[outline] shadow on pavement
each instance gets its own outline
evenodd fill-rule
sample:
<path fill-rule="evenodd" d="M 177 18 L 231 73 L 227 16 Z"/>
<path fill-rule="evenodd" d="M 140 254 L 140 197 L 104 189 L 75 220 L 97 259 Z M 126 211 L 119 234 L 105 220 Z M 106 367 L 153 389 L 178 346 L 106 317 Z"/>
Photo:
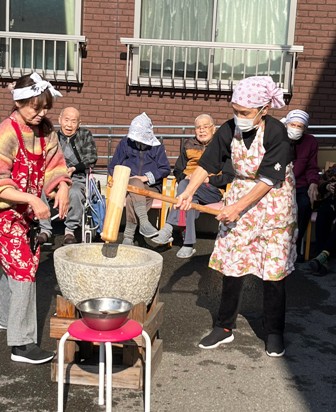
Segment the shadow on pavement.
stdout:
<path fill-rule="evenodd" d="M 336 302 L 336 263 L 332 262 L 330 275 L 321 278 L 295 271 L 287 280 L 287 297 L 286 356 L 277 360 L 265 356 L 261 316 L 262 289 L 259 280 L 251 277 L 245 285 L 242 305 L 235 332 L 235 340 L 214 350 L 200 350 L 197 343 L 211 328 L 218 309 L 221 287 L 221 276 L 207 266 L 214 242 L 213 238 L 199 238 L 196 246 L 197 252 L 192 259 L 185 260 L 175 257 L 180 245 L 177 241 L 172 248 L 153 249 L 161 252 L 163 257 L 163 270 L 160 283 L 160 299 L 164 304 L 164 321 L 160 331 L 164 347 L 163 357 L 152 383 L 152 412 L 179 412 L 184 409 L 199 412 L 223 411 L 228 412 L 244 411 L 263 412 L 330 412 L 335 410 L 336 400 L 336 328 L 335 324 Z M 50 379 L 50 363 L 38 366 L 15 363 L 10 360 L 10 350 L 6 344 L 6 332 L 0 330 L 0 412 L 47 412 L 56 410 L 57 398 L 57 384 Z M 62 244 L 63 236 L 57 233 L 53 249 L 43 251 L 37 278 L 39 338 L 44 348 L 56 350 L 56 341 L 49 337 L 49 320 L 55 310 L 55 297 L 59 293 L 53 266 L 52 250 Z M 67 402 L 65 412 L 97 412 L 103 410 L 98 405 L 98 388 L 93 386 L 72 385 L 65 389 Z M 143 400 L 141 391 L 113 389 L 113 408 L 116 412 L 143 411 Z M 144 242 L 146 247 L 152 247 Z"/>

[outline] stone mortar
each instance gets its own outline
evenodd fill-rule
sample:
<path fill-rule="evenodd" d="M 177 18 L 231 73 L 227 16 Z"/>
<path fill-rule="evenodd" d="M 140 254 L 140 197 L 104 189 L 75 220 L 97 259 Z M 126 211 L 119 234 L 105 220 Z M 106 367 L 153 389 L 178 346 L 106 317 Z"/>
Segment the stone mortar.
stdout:
<path fill-rule="evenodd" d="M 149 249 L 125 245 L 118 245 L 116 257 L 112 258 L 106 257 L 102 254 L 103 243 L 83 243 L 63 246 L 54 252 L 54 263 L 56 276 L 62 295 L 76 305 L 81 300 L 97 297 L 114 297 L 128 300 L 135 305 L 143 301 L 148 305 L 151 301 L 157 288 L 162 270 L 163 259 L 161 255 Z"/>

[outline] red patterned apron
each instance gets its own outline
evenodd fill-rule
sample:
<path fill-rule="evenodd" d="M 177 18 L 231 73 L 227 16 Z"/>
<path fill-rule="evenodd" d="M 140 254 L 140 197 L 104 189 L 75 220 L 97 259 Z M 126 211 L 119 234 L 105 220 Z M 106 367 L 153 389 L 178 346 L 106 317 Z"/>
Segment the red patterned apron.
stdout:
<path fill-rule="evenodd" d="M 30 225 L 34 217 L 33 209 L 27 204 L 19 204 L 9 209 L 0 211 L 0 235 L 1 239 L 0 254 L 0 259 L 1 267 L 7 275 L 18 281 L 23 281 L 34 282 L 40 256 L 40 248 L 38 247 L 35 254 L 32 253 L 28 236 Z M 17 184 L 20 191 L 32 194 L 36 196 L 41 197 L 44 179 L 46 152 L 45 148 L 46 144 L 41 129 L 40 132 L 40 141 L 42 150 L 42 154 L 34 154 L 27 151 L 25 147 L 21 131 L 18 124 L 14 118 L 11 118 L 13 127 L 17 135 L 19 146 L 17 155 L 13 162 L 13 167 L 11 175 L 12 180 Z"/>

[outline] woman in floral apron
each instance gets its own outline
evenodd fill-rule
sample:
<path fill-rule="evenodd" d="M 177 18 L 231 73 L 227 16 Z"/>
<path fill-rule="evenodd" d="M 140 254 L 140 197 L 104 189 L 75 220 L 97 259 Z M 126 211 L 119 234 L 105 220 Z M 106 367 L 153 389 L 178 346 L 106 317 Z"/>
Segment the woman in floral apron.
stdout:
<path fill-rule="evenodd" d="M 223 124 L 199 162 L 200 166 L 194 174 L 185 192 L 181 195 L 178 206 L 188 210 L 192 194 L 209 173 L 217 173 L 221 168 L 221 164 L 231 158 L 236 174 L 218 218 L 221 222 L 213 253 L 210 259 L 210 267 L 223 273 L 223 282 L 222 297 L 217 320 L 213 331 L 201 340 L 199 346 L 204 349 L 210 349 L 235 339 L 232 332 L 238 313 L 242 288 L 245 275 L 252 274 L 263 280 L 264 298 L 264 321 L 266 352 L 269 356 L 282 356 L 285 352 L 283 337 L 285 322 L 285 278 L 293 271 L 296 257 L 296 209 L 291 147 L 287 135 L 286 130 L 280 122 L 267 114 L 269 107 L 279 108 L 284 106 L 283 94 L 270 77 L 256 76 L 240 81 L 233 92 L 232 103 L 234 118 Z"/>
<path fill-rule="evenodd" d="M 7 329 L 7 342 L 11 348 L 11 360 L 38 364 L 48 361 L 54 356 L 53 352 L 43 350 L 37 346 L 36 289 L 35 276 L 39 263 L 40 251 L 37 240 L 39 219 L 49 218 L 50 210 L 40 198 L 43 187 L 48 196 L 55 197 L 55 207 L 59 208 L 60 216 L 65 216 L 68 208 L 68 189 L 70 182 L 62 152 L 59 146 L 57 135 L 53 130 L 51 124 L 45 117 L 52 105 L 54 96 L 62 96 L 50 83 L 44 80 L 38 74 L 34 73 L 20 78 L 12 91 L 15 106 L 10 116 L 0 124 L 0 293 L 0 329 Z"/>

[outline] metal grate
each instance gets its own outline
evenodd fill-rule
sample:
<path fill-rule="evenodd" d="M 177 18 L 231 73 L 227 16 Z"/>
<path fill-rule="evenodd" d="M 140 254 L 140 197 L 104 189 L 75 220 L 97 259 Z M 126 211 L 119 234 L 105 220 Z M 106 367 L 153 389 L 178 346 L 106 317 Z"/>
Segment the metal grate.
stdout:
<path fill-rule="evenodd" d="M 120 125 L 82 124 L 81 126 L 90 130 L 97 144 L 98 150 L 98 161 L 96 171 L 99 170 L 105 173 L 107 165 L 111 160 L 116 147 L 122 137 L 126 137 L 130 125 Z M 165 144 L 168 159 L 170 160 L 171 165 L 174 165 L 185 139 L 194 136 L 194 125 L 154 125 L 154 132 L 156 136 Z M 312 134 L 318 139 L 319 147 L 319 151 L 326 151 L 335 150 L 336 146 L 336 125 L 310 125 L 307 132 Z M 57 130 L 60 125 L 55 125 Z"/>
<path fill-rule="evenodd" d="M 303 46 L 272 45 L 206 42 L 178 41 L 151 39 L 121 38 L 121 43 L 127 45 L 127 86 L 132 87 L 149 87 L 167 89 L 186 89 L 216 91 L 231 91 L 238 81 L 251 75 L 269 75 L 288 94 L 292 93 L 297 54 L 303 52 Z"/>
<path fill-rule="evenodd" d="M 0 78 L 17 78 L 23 75 L 36 71 L 48 79 L 56 81 L 74 82 L 79 83 L 82 81 L 81 74 L 82 47 L 85 42 L 85 36 L 53 35 L 47 34 L 0 31 Z"/>
<path fill-rule="evenodd" d="M 5 66 L 5 58 L 6 46 L 2 40 L 0 40 L 0 68 L 4 68 Z"/>

